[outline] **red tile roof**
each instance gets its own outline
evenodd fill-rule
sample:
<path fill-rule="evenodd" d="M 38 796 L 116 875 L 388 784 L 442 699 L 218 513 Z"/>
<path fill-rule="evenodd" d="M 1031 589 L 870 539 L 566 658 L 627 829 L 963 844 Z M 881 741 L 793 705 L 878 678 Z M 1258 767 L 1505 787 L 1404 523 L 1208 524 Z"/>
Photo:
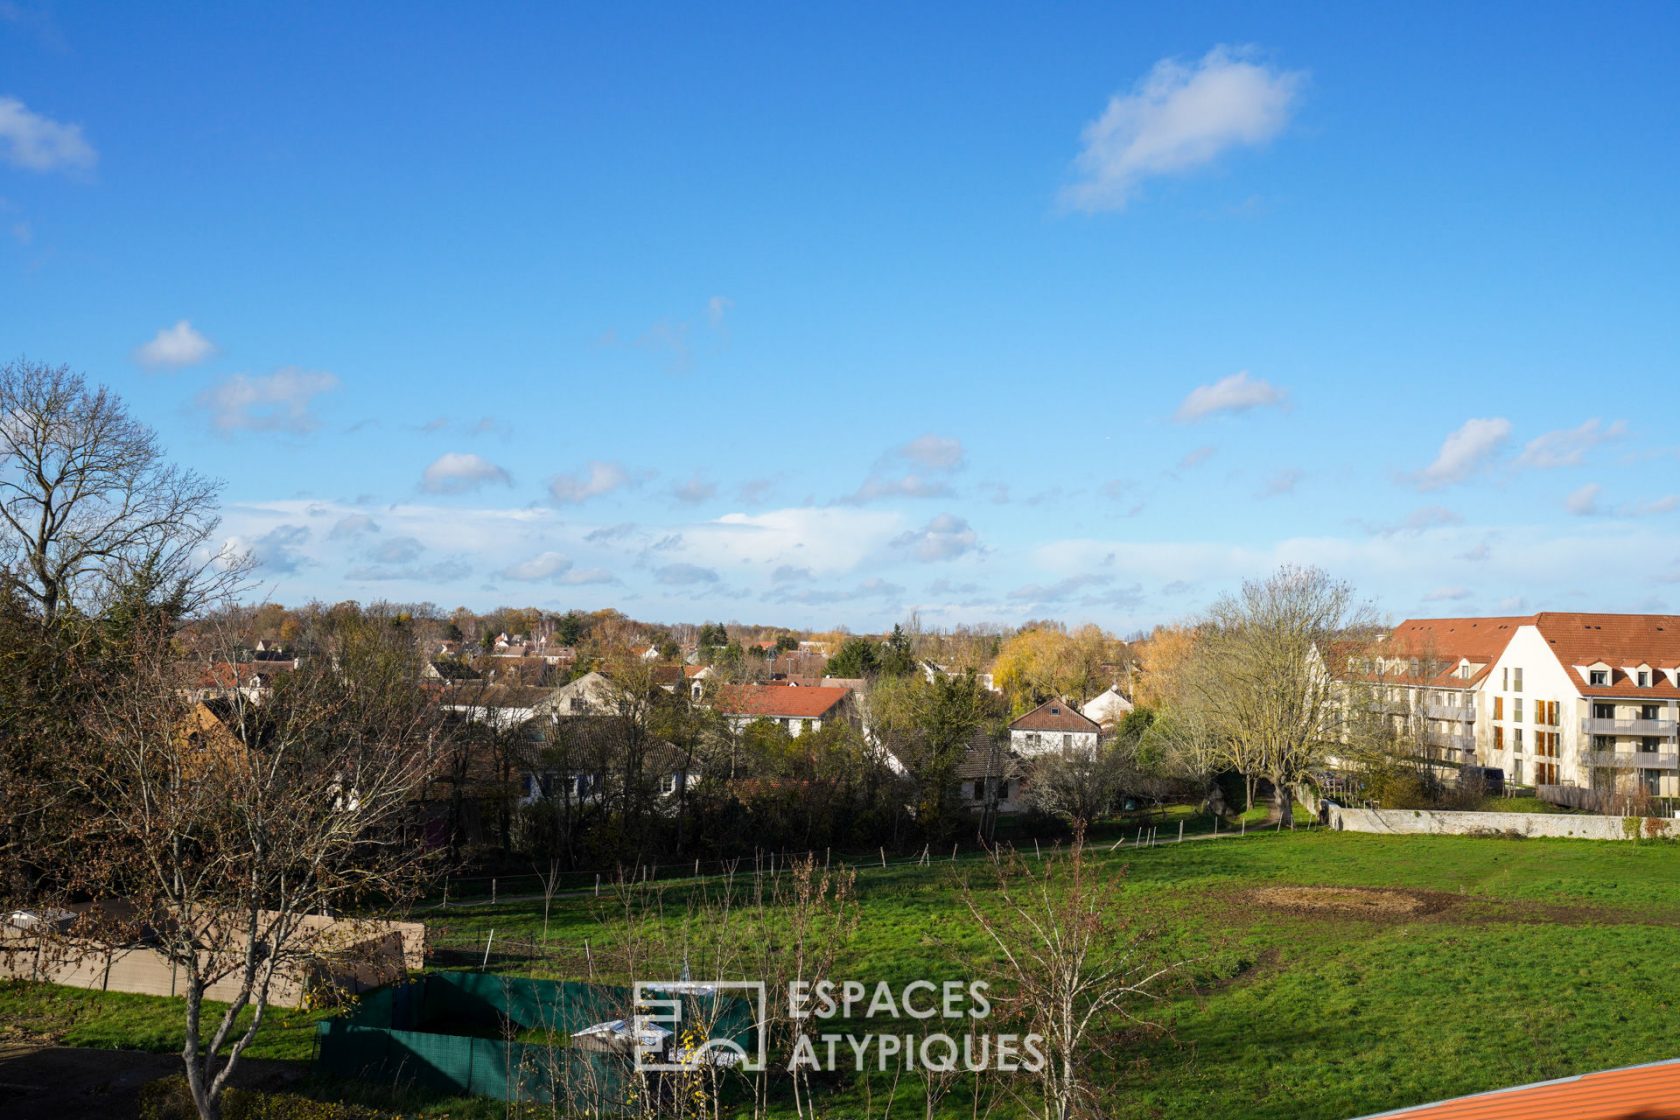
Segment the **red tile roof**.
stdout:
<path fill-rule="evenodd" d="M 1479 681 L 1505 648 L 1520 626 L 1533 623 L 1535 616 L 1501 616 L 1484 618 L 1407 619 L 1396 626 L 1376 651 L 1383 658 L 1426 659 L 1438 670 L 1413 683 L 1461 688 Z M 1467 680 L 1453 675 L 1461 659 L 1484 667 Z"/>
<path fill-rule="evenodd" d="M 1413 1120 L 1680 1120 L 1680 1059 L 1588 1074 L 1561 1080 L 1511 1088 L 1378 1114 L 1382 1118 Z"/>
<path fill-rule="evenodd" d="M 1680 616 L 1568 613 L 1544 612 L 1534 618 L 1539 631 L 1584 695 L 1680 699 L 1680 692 L 1658 669 L 1680 666 Z M 1602 686 L 1589 685 L 1587 675 L 1576 672 L 1576 666 L 1586 667 L 1601 661 L 1611 667 L 1610 684 Z M 1647 664 L 1653 669 L 1652 686 L 1641 689 L 1622 669 Z"/>
<path fill-rule="evenodd" d="M 1010 723 L 1010 730 L 1049 732 L 1080 732 L 1091 733 L 1100 731 L 1100 725 L 1086 717 L 1074 706 L 1059 700 L 1053 700 L 1045 703 Z"/>
<path fill-rule="evenodd" d="M 850 695 L 851 689 L 836 687 L 792 687 L 785 685 L 732 685 L 720 691 L 716 707 L 726 715 L 760 718 L 801 718 L 808 719 L 824 717 Z"/>

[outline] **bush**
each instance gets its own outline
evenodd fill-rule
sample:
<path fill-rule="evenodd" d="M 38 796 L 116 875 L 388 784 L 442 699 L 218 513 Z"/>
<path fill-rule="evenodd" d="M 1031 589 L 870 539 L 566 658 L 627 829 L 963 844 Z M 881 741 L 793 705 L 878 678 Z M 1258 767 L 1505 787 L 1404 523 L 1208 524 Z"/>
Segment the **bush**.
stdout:
<path fill-rule="evenodd" d="M 229 1088 L 224 1093 L 222 1103 L 222 1120 L 394 1120 L 394 1114 L 334 1101 L 324 1101 L 287 1093 L 275 1093 Z M 154 1081 L 143 1087 L 140 1094 L 139 1120 L 198 1120 L 185 1076 L 181 1075 Z"/>

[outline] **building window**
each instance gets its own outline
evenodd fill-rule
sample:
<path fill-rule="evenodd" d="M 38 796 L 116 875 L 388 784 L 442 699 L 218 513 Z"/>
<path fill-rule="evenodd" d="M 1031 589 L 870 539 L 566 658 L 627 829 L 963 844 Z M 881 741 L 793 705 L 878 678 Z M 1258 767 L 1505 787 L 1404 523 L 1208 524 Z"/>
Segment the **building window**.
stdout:
<path fill-rule="evenodd" d="M 1524 784 L 1523 760 L 1520 757 L 1513 760 L 1511 772 L 1512 776 L 1512 783 L 1519 786 Z"/>
<path fill-rule="evenodd" d="M 1495 751 L 1502 751 L 1504 748 L 1504 727 L 1496 724 L 1493 728 L 1493 746 Z"/>
<path fill-rule="evenodd" d="M 663 776 L 661 782 L 661 792 L 668 795 L 675 792 L 677 785 L 677 776 L 674 772 Z"/>
<path fill-rule="evenodd" d="M 1009 796 L 1009 780 L 1003 779 L 997 783 L 998 793 L 998 800 L 1001 801 L 1007 800 Z"/>
<path fill-rule="evenodd" d="M 984 779 L 977 779 L 972 784 L 972 798 L 976 801 L 984 801 Z"/>
<path fill-rule="evenodd" d="M 1513 751 L 1519 753 L 1524 750 L 1524 733 L 1522 728 L 1516 728 L 1513 732 Z"/>
<path fill-rule="evenodd" d="M 1520 667 L 1515 667 L 1512 671 L 1513 684 L 1512 690 L 1520 693 L 1523 689 L 1523 669 Z"/>
<path fill-rule="evenodd" d="M 1643 753 L 1656 753 L 1659 749 L 1659 740 L 1655 738 L 1645 738 L 1641 740 L 1639 750 Z"/>
<path fill-rule="evenodd" d="M 1637 674 L 1637 683 L 1639 688 L 1648 688 L 1651 684 L 1651 674 L 1649 670 L 1639 670 Z"/>
<path fill-rule="evenodd" d="M 1503 697 L 1496 695 L 1493 699 L 1493 719 L 1498 720 L 1503 719 Z"/>
<path fill-rule="evenodd" d="M 1507 692 L 1510 688 L 1510 671 L 1509 667 L 1502 667 L 1502 680 L 1501 689 Z"/>
<path fill-rule="evenodd" d="M 1062 746 L 1065 751 L 1071 749 L 1073 744 L 1073 737 L 1071 733 L 1064 733 L 1062 737 Z"/>
<path fill-rule="evenodd" d="M 1615 719 L 1615 708 L 1613 704 L 1605 703 L 1595 703 L 1593 706 L 1593 718 L 1598 719 Z"/>
<path fill-rule="evenodd" d="M 1523 721 L 1523 697 L 1516 697 L 1513 701 L 1513 720 L 1519 723 Z"/>
<path fill-rule="evenodd" d="M 1661 796 L 1661 772 L 1657 770 L 1641 770 L 1639 774 L 1641 783 L 1645 792 L 1651 796 Z"/>
<path fill-rule="evenodd" d="M 1589 683 L 1593 686 L 1608 686 L 1608 670 L 1589 670 Z"/>
<path fill-rule="evenodd" d="M 1615 748 L 1615 742 L 1614 737 L 1605 735 L 1594 735 L 1592 741 L 1592 750 L 1599 752 L 1613 752 Z"/>

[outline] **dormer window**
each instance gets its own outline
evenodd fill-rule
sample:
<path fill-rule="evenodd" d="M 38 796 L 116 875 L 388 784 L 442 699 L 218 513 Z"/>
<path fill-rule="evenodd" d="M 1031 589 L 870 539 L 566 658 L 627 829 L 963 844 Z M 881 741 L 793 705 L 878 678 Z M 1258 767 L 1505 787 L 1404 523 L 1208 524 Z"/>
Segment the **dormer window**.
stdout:
<path fill-rule="evenodd" d="M 1609 670 L 1594 669 L 1589 671 L 1589 684 L 1592 686 L 1607 686 L 1609 683 Z"/>
<path fill-rule="evenodd" d="M 1637 672 L 1637 685 L 1641 688 L 1649 688 L 1651 685 L 1651 672 L 1646 669 L 1642 669 Z"/>

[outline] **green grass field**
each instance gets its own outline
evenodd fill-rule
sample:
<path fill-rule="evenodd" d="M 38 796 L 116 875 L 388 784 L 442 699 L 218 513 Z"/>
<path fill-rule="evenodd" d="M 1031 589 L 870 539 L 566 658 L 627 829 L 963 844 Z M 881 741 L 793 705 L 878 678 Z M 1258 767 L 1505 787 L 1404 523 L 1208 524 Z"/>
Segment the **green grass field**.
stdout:
<path fill-rule="evenodd" d="M 1166 1031 L 1124 1040 L 1107 1072 L 1109 1114 L 1124 1117 L 1335 1120 L 1496 1087 L 1677 1056 L 1680 1043 L 1680 844 L 1374 836 L 1288 831 L 1096 854 L 1104 874 L 1126 873 L 1126 896 L 1167 924 L 1195 962 L 1185 973 L 1197 982 L 1151 1012 Z M 991 952 L 956 898 L 955 877 L 967 873 L 982 881 L 978 861 L 865 869 L 857 883 L 861 922 L 834 974 L 874 982 L 975 975 Z M 0 1021 L 78 1044 L 171 1049 L 179 1039 L 170 1001 L 2 985 Z M 585 939 L 605 969 L 625 928 L 604 899 L 557 899 L 549 930 L 557 961 L 571 961 Z M 536 941 L 542 932 L 540 902 L 455 909 L 429 917 L 451 943 L 480 945 L 493 928 L 498 941 Z M 1296 887 L 1350 887 L 1400 891 L 1390 913 L 1324 909 L 1321 896 L 1287 891 Z M 282 1015 L 253 1053 L 273 1057 L 306 1056 L 311 1015 Z M 856 1084 L 834 1089 L 833 1114 L 858 1114 L 864 1101 Z M 503 966 L 542 975 L 569 968 L 527 960 Z M 669 914 L 681 912 L 684 889 L 668 885 L 661 894 Z M 459 1104 L 434 1109 L 462 1116 Z"/>

